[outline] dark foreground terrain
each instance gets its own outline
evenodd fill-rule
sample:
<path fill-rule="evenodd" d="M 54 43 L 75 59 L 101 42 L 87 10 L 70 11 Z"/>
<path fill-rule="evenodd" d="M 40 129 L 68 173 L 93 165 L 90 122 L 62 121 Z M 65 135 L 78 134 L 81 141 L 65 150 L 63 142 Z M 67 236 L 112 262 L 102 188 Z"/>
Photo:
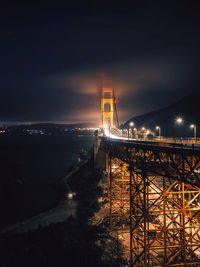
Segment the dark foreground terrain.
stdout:
<path fill-rule="evenodd" d="M 70 134 L 56 135 L 38 135 L 16 134 L 10 134 L 0 135 L 0 208 L 1 212 L 0 229 L 1 230 L 8 226 L 27 219 L 56 206 L 63 194 L 63 191 L 60 185 L 61 180 L 68 172 L 70 167 L 77 162 L 79 155 L 79 151 L 81 148 L 90 149 L 93 141 L 93 137 L 89 135 L 80 135 L 69 133 Z"/>
<path fill-rule="evenodd" d="M 39 227 L 39 229 L 23 234 L 12 236 L 3 237 L 0 242 L 0 266 L 4 267 L 25 266 L 34 266 L 42 267 L 46 266 L 50 267 L 57 266 L 79 266 L 96 267 L 101 266 L 110 267 L 119 266 L 117 260 L 112 255 L 116 254 L 115 247 L 107 254 L 104 250 L 104 245 L 109 238 L 111 247 L 114 241 L 108 234 L 105 228 L 101 226 L 97 226 L 88 224 L 89 218 L 99 209 L 97 199 L 102 194 L 101 189 L 97 186 L 100 176 L 92 171 L 92 161 L 90 161 L 79 169 L 79 171 L 72 176 L 69 182 L 72 189 L 77 192 L 78 205 L 76 218 L 71 217 L 65 222 L 51 225 L 45 228 Z"/>

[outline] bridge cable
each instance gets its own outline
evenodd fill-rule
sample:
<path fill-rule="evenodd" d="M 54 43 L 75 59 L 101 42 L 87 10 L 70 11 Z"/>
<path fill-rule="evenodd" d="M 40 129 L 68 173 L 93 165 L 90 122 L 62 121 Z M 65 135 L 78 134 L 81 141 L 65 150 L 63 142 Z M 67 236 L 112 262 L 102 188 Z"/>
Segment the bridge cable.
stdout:
<path fill-rule="evenodd" d="M 117 105 L 116 101 L 114 88 L 113 87 L 113 91 L 114 103 L 114 108 L 117 122 L 117 128 L 119 128 L 119 119 L 117 109 Z"/>

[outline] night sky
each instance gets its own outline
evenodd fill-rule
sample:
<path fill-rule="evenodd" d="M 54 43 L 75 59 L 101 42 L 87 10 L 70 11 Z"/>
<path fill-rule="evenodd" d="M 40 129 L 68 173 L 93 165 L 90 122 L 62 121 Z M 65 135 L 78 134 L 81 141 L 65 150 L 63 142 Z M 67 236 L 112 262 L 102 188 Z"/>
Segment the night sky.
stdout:
<path fill-rule="evenodd" d="M 5 123 L 38 122 L 62 122 L 66 123 L 89 122 L 100 122 L 98 96 L 98 90 L 101 74 L 105 73 L 112 78 L 118 102 L 120 123 L 140 113 L 148 112 L 175 102 L 195 89 L 199 89 L 200 51 L 200 10 L 198 1 L 135 1 L 115 3 L 111 1 L 66 1 L 65 5 L 61 5 L 56 1 L 52 4 L 45 2 L 38 4 L 34 1 L 18 2 L 9 2 L 0 9 L 1 32 L 0 43 L 0 122 Z M 129 4 L 133 2 L 138 4 Z"/>

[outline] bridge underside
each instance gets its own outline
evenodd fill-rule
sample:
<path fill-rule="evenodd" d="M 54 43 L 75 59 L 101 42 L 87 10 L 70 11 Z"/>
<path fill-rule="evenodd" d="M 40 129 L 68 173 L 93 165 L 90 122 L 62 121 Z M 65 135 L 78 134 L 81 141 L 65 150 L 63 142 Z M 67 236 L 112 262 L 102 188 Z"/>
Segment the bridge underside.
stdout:
<path fill-rule="evenodd" d="M 200 164 L 200 160 L 198 155 L 185 154 L 171 153 L 169 158 L 166 153 L 161 152 L 162 156 L 147 150 L 141 149 L 134 152 L 129 148 L 121 150 L 122 153 L 114 147 L 107 145 L 106 149 L 107 153 L 107 167 L 109 187 L 110 221 L 110 227 L 122 233 L 124 232 L 129 233 L 128 239 L 130 256 L 130 266 L 200 266 L 200 193 L 199 174 L 195 170 Z"/>

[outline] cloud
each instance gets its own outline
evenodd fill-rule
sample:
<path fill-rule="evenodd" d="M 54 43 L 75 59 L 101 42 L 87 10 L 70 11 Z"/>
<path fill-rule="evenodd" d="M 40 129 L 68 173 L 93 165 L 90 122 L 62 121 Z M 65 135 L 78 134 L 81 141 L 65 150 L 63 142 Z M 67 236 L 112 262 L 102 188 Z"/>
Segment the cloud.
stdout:
<path fill-rule="evenodd" d="M 100 77 L 103 69 L 112 78 L 121 120 L 125 120 L 132 116 L 158 108 L 169 104 L 185 94 L 191 92 L 191 82 L 199 82 L 199 62 L 198 53 L 199 35 L 197 35 L 197 24 L 192 22 L 193 16 L 189 19 L 185 16 L 166 20 L 172 12 L 171 8 L 159 7 L 150 4 L 121 12 L 121 6 L 115 15 L 112 7 L 108 13 L 104 8 L 103 13 L 99 6 L 95 9 L 98 14 L 88 14 L 85 9 L 81 17 L 75 8 L 72 16 L 69 8 L 66 17 L 66 10 L 62 10 L 62 20 L 59 12 L 55 14 L 53 8 L 45 11 L 55 15 L 52 23 L 52 16 L 38 16 L 36 23 L 35 19 L 37 12 L 23 18 L 23 11 L 17 15 L 18 20 L 13 18 L 12 12 L 7 13 L 15 23 L 15 28 L 11 24 L 9 29 L 2 32 L 1 52 L 2 58 L 0 66 L 1 83 L 0 96 L 0 121 L 64 121 L 68 122 L 97 121 L 99 117 L 99 93 L 101 81 Z M 30 23 L 24 23 L 28 18 Z M 184 14 L 189 12 L 187 7 Z M 177 5 L 177 11 L 181 7 Z"/>

